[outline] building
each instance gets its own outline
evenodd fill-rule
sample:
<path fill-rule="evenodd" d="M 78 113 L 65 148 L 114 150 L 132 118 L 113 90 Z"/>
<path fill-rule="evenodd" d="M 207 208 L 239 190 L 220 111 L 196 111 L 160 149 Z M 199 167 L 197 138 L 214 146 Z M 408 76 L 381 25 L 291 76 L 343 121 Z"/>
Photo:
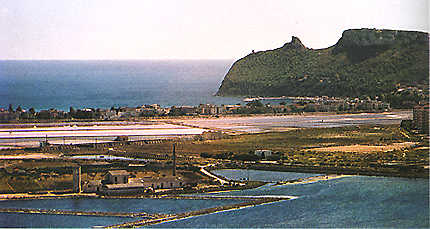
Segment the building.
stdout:
<path fill-rule="evenodd" d="M 111 109 L 100 109 L 99 112 L 100 118 L 106 120 L 115 119 L 113 118 L 118 118 L 117 113 L 115 110 Z"/>
<path fill-rule="evenodd" d="M 110 171 L 105 175 L 104 180 L 99 183 L 97 181 L 92 183 L 88 182 L 86 187 L 88 191 L 92 190 L 93 191 L 95 190 L 102 193 L 106 195 L 113 195 L 128 194 L 143 193 L 145 190 L 144 184 L 141 182 L 129 182 L 129 172 L 125 170 L 114 170 Z"/>
<path fill-rule="evenodd" d="M 107 195 L 111 195 L 130 194 L 143 193 L 145 192 L 145 188 L 143 183 L 128 183 L 124 184 L 106 184 L 102 186 L 100 191 L 104 194 Z"/>
<path fill-rule="evenodd" d="M 209 115 L 216 115 L 224 113 L 224 107 L 219 106 L 211 104 L 200 104 L 198 108 L 200 114 Z"/>
<path fill-rule="evenodd" d="M 0 109 L 0 121 L 5 121 L 18 120 L 19 118 L 19 114 L 14 112 L 10 112 L 4 109 Z"/>
<path fill-rule="evenodd" d="M 140 112 L 140 110 L 139 108 L 129 107 L 120 107 L 119 109 L 118 116 L 123 117 L 121 118 L 134 117 L 138 117 Z"/>
<path fill-rule="evenodd" d="M 273 152 L 274 151 L 268 150 L 255 150 L 255 155 L 260 156 L 258 157 L 266 158 L 272 156 Z"/>
<path fill-rule="evenodd" d="M 137 178 L 129 179 L 129 173 L 125 170 L 114 170 L 107 173 L 103 181 L 89 181 L 84 184 L 84 192 L 97 192 L 101 193 L 105 195 L 122 195 L 143 193 L 148 190 L 165 189 L 171 189 L 184 187 L 187 183 L 182 177 L 174 176 L 162 177 L 160 178 L 148 177 L 141 179 Z"/>
<path fill-rule="evenodd" d="M 428 134 L 429 132 L 429 104 L 424 104 L 426 105 L 419 105 L 414 107 L 413 110 L 413 125 L 415 129 L 419 130 L 420 133 L 424 133 Z"/>
<path fill-rule="evenodd" d="M 236 113 L 237 110 L 241 109 L 241 105 L 224 105 L 222 109 L 223 109 L 223 113 L 230 114 Z"/>
<path fill-rule="evenodd" d="M 147 188 L 151 188 L 152 190 L 159 189 L 167 189 L 180 188 L 185 186 L 185 185 L 189 183 L 187 182 L 180 177 L 174 177 L 156 178 L 148 177 L 143 179 L 143 183 L 146 189 Z"/>
<path fill-rule="evenodd" d="M 173 144 L 173 148 L 172 153 L 173 160 L 172 175 L 170 176 L 163 175 L 162 177 L 147 177 L 143 179 L 139 178 L 130 178 L 128 171 L 124 170 L 114 170 L 107 172 L 105 176 L 103 181 L 89 181 L 84 184 L 84 192 L 94 192 L 101 193 L 105 195 L 118 195 L 135 194 L 142 193 L 148 190 L 152 191 L 156 189 L 171 189 L 178 188 L 182 187 L 187 184 L 182 177 L 176 175 L 176 163 L 175 144 Z"/>
<path fill-rule="evenodd" d="M 127 184 L 129 181 L 129 173 L 125 170 L 112 170 L 114 171 L 109 171 L 105 176 L 105 183 L 108 184 Z"/>
<path fill-rule="evenodd" d="M 196 115 L 198 112 L 198 108 L 197 108 L 193 106 L 172 106 L 169 112 L 170 115 L 189 115 L 187 116 Z"/>
<path fill-rule="evenodd" d="M 100 192 L 102 185 L 102 184 L 101 180 L 96 180 L 92 181 L 88 181 L 84 183 L 83 188 L 83 192 L 90 192 L 88 193 L 95 192 Z"/>

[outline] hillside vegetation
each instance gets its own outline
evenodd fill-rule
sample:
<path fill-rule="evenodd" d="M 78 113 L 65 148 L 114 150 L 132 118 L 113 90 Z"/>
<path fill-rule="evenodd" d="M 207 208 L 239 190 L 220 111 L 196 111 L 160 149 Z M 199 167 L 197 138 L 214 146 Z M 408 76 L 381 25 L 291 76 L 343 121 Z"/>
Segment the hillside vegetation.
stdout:
<path fill-rule="evenodd" d="M 252 53 L 235 62 L 225 77 L 217 93 L 220 96 L 307 96 L 378 97 L 383 100 L 391 102 L 394 107 L 409 107 L 421 100 L 428 94 L 429 68 L 429 40 L 428 33 L 407 31 L 364 29 L 345 30 L 340 40 L 333 46 L 323 49 L 311 49 L 304 46 L 298 38 L 293 37 L 292 41 L 277 49 Z"/>

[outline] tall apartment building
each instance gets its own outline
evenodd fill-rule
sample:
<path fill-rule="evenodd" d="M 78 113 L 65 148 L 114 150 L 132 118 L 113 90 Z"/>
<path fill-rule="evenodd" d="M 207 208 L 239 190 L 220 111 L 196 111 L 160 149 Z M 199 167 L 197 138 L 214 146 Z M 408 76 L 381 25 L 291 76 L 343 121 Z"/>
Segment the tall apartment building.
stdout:
<path fill-rule="evenodd" d="M 413 122 L 414 128 L 419 130 L 421 133 L 425 133 L 428 134 L 429 132 L 429 104 L 424 104 L 426 105 L 418 105 L 413 108 Z"/>

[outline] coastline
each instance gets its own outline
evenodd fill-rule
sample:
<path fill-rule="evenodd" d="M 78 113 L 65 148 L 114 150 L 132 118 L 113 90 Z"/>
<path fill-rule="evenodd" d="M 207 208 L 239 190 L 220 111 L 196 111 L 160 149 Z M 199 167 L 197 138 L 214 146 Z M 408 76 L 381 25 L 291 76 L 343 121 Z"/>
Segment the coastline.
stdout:
<path fill-rule="evenodd" d="M 194 217 L 230 211 L 234 211 L 246 208 L 252 208 L 258 206 L 266 205 L 282 201 L 293 200 L 301 197 L 300 196 L 282 195 L 252 195 L 248 196 L 244 195 L 214 195 L 208 192 L 208 195 L 175 195 L 147 196 L 138 196 L 118 197 L 114 196 L 106 198 L 139 198 L 163 199 L 167 198 L 182 199 L 201 199 L 205 200 L 226 199 L 234 199 L 240 202 L 212 207 L 176 213 L 151 213 L 135 211 L 133 212 L 117 212 L 111 211 L 107 212 L 99 211 L 72 210 L 50 209 L 38 209 L 16 208 L 1 208 L 0 213 L 25 214 L 52 215 L 86 216 L 99 217 L 119 217 L 132 219 L 132 221 L 102 226 L 106 228 L 138 227 L 154 225 L 186 219 Z M 346 177 L 351 177 L 348 175 L 321 175 L 298 179 L 279 182 L 270 186 L 296 185 L 307 184 L 328 180 L 340 179 Z M 70 194 L 68 197 L 64 196 L 61 198 L 73 198 Z M 90 198 L 80 195 L 80 198 Z M 104 198 L 106 197 L 94 197 L 97 198 Z"/>
<path fill-rule="evenodd" d="M 292 172 L 310 173 L 321 174 L 331 174 L 348 175 L 355 176 L 353 175 L 368 176 L 393 177 L 397 177 L 415 179 L 417 178 L 428 179 L 429 177 L 428 167 L 426 172 L 412 172 L 407 170 L 402 172 L 394 171 L 374 171 L 358 168 L 349 168 L 327 167 L 305 166 L 285 166 L 279 165 L 257 164 L 253 165 L 249 166 L 236 167 L 220 166 L 215 168 L 211 168 L 210 170 L 223 169 L 249 169 L 267 171 Z"/>
<path fill-rule="evenodd" d="M 346 177 L 359 176 L 397 177 L 411 179 L 428 179 L 428 173 L 419 175 L 415 174 L 389 172 L 357 171 L 352 169 L 344 170 L 337 168 L 332 170 L 325 168 L 315 168 L 297 167 L 293 168 L 278 166 L 264 164 L 260 166 L 254 166 L 234 168 L 225 166 L 212 166 L 206 169 L 207 172 L 217 177 L 220 175 L 215 175 L 210 171 L 222 169 L 249 169 L 265 171 L 294 172 L 306 173 L 323 174 L 305 178 L 276 182 L 274 185 L 287 185 L 312 183 L 327 180 L 338 179 Z M 34 199 L 49 199 L 72 198 L 148 198 L 153 199 L 174 198 L 185 199 L 191 197 L 181 196 L 184 194 L 194 194 L 205 193 L 210 194 L 215 193 L 228 192 L 258 188 L 268 183 L 269 182 L 259 182 L 242 186 L 230 187 L 219 186 L 197 190 L 185 190 L 163 191 L 156 194 L 145 194 L 121 196 L 101 196 L 94 193 L 51 193 L 41 194 L 19 193 L 14 193 L 0 194 L 0 201 L 11 200 Z M 223 177 L 219 179 L 229 180 Z"/>
<path fill-rule="evenodd" d="M 287 181 L 282 181 L 278 182 L 272 186 L 290 185 L 301 184 L 315 183 L 315 182 L 331 180 L 338 179 L 346 177 L 351 177 L 354 175 L 344 175 L 330 174 L 326 174 L 328 175 L 317 176 L 299 179 Z"/>

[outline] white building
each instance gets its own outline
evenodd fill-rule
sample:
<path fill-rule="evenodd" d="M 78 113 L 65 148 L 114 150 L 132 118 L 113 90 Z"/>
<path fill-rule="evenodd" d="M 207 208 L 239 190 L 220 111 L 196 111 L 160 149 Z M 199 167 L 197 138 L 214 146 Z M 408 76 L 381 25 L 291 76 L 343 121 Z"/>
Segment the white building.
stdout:
<path fill-rule="evenodd" d="M 269 150 L 255 150 L 255 155 L 259 156 L 260 157 L 265 158 L 270 157 L 273 153 L 273 151 Z"/>

